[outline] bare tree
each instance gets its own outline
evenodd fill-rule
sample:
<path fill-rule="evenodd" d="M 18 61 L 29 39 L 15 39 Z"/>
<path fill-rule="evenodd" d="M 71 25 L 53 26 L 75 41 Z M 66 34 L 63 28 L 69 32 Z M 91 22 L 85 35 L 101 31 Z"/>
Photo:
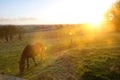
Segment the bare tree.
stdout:
<path fill-rule="evenodd" d="M 22 40 L 24 32 L 22 28 L 17 27 L 14 25 L 3 25 L 5 26 L 0 26 L 0 39 L 4 39 L 8 42 L 13 40 L 16 35 L 18 39 L 21 40 Z"/>
<path fill-rule="evenodd" d="M 110 8 L 106 14 L 106 20 L 112 23 L 115 27 L 116 31 L 120 31 L 120 0 L 118 0 L 114 3 L 113 4 L 111 8 Z"/>

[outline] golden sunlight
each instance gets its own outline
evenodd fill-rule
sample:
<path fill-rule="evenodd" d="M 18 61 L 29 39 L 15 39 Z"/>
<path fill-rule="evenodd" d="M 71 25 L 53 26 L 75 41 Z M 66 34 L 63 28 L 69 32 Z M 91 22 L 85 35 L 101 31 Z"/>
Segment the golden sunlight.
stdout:
<path fill-rule="evenodd" d="M 113 2 L 114 1 L 116 0 L 104 0 L 104 2 L 101 0 L 94 0 L 86 2 L 86 0 L 85 0 L 86 6 L 83 7 L 88 7 L 84 9 L 88 10 L 84 13 L 80 15 L 83 16 L 88 16 L 85 18 L 85 22 L 87 22 L 91 24 L 95 27 L 96 27 L 101 23 L 104 21 L 104 15 L 106 11 L 110 8 Z M 81 7 L 85 4 L 82 5 L 81 3 L 79 7 Z"/>
<path fill-rule="evenodd" d="M 104 14 L 107 9 L 111 6 L 114 1 L 115 3 L 115 0 L 103 0 L 105 1 L 99 0 L 61 0 L 57 2 L 56 5 L 54 5 L 50 7 L 46 10 L 44 15 L 48 15 L 44 17 L 46 17 L 46 18 L 51 20 L 52 21 L 56 23 L 88 23 L 95 24 L 95 25 L 103 21 L 104 19 Z"/>

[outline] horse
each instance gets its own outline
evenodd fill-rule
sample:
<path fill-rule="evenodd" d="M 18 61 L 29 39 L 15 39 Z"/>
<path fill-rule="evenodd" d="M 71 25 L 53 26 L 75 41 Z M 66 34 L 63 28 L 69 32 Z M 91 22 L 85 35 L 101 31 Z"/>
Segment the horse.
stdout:
<path fill-rule="evenodd" d="M 28 44 L 24 49 L 21 56 L 19 64 L 19 68 L 20 74 L 23 74 L 25 69 L 25 63 L 27 60 L 27 69 L 29 69 L 29 58 L 32 58 L 36 66 L 37 64 L 35 60 L 35 56 L 41 55 L 40 56 L 42 62 L 43 58 L 43 55 L 44 47 L 42 43 L 36 43 L 32 45 L 30 44 Z"/>

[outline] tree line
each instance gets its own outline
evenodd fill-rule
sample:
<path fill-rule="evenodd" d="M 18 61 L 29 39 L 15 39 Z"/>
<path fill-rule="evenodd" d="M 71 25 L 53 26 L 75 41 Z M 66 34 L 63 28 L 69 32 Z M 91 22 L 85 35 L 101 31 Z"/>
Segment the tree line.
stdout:
<path fill-rule="evenodd" d="M 116 0 L 115 4 L 114 2 L 111 8 L 107 11 L 105 17 L 106 15 L 106 20 L 113 24 L 115 29 L 115 31 L 120 31 L 120 0 Z"/>
<path fill-rule="evenodd" d="M 1 25 L 0 28 L 0 39 L 2 40 L 6 40 L 7 42 L 11 41 L 16 38 L 17 39 L 22 40 L 24 32 L 23 28 L 18 27 L 14 25 Z"/>

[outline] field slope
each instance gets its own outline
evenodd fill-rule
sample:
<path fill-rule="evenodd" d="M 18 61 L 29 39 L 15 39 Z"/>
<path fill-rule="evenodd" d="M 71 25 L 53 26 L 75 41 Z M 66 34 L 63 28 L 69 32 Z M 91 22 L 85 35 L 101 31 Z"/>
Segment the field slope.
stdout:
<path fill-rule="evenodd" d="M 12 75 L 20 77 L 31 80 L 119 80 L 120 78 L 120 39 L 119 37 L 120 33 L 115 33 L 107 33 L 106 35 L 98 36 L 95 37 L 94 40 L 90 40 L 86 39 L 86 36 L 79 36 L 77 35 L 73 36 L 72 43 L 69 37 L 65 37 L 43 38 L 38 39 L 40 35 L 33 36 L 34 33 L 27 35 L 27 37 L 22 41 L 15 41 L 7 43 L 0 43 L 0 70 L 1 74 L 3 71 L 5 74 Z M 44 43 L 45 43 L 46 48 L 44 56 L 44 60 L 42 62 L 38 61 L 40 60 L 38 56 L 37 59 L 37 60 L 39 64 L 36 66 L 34 66 L 34 64 L 31 59 L 31 62 L 30 69 L 25 72 L 22 76 L 18 75 L 19 70 L 18 69 L 18 64 L 22 51 L 26 45 L 30 43 L 29 41 L 32 41 L 32 39 L 36 39 L 40 40 Z M 48 34 L 47 31 L 45 36 L 50 34 Z"/>

